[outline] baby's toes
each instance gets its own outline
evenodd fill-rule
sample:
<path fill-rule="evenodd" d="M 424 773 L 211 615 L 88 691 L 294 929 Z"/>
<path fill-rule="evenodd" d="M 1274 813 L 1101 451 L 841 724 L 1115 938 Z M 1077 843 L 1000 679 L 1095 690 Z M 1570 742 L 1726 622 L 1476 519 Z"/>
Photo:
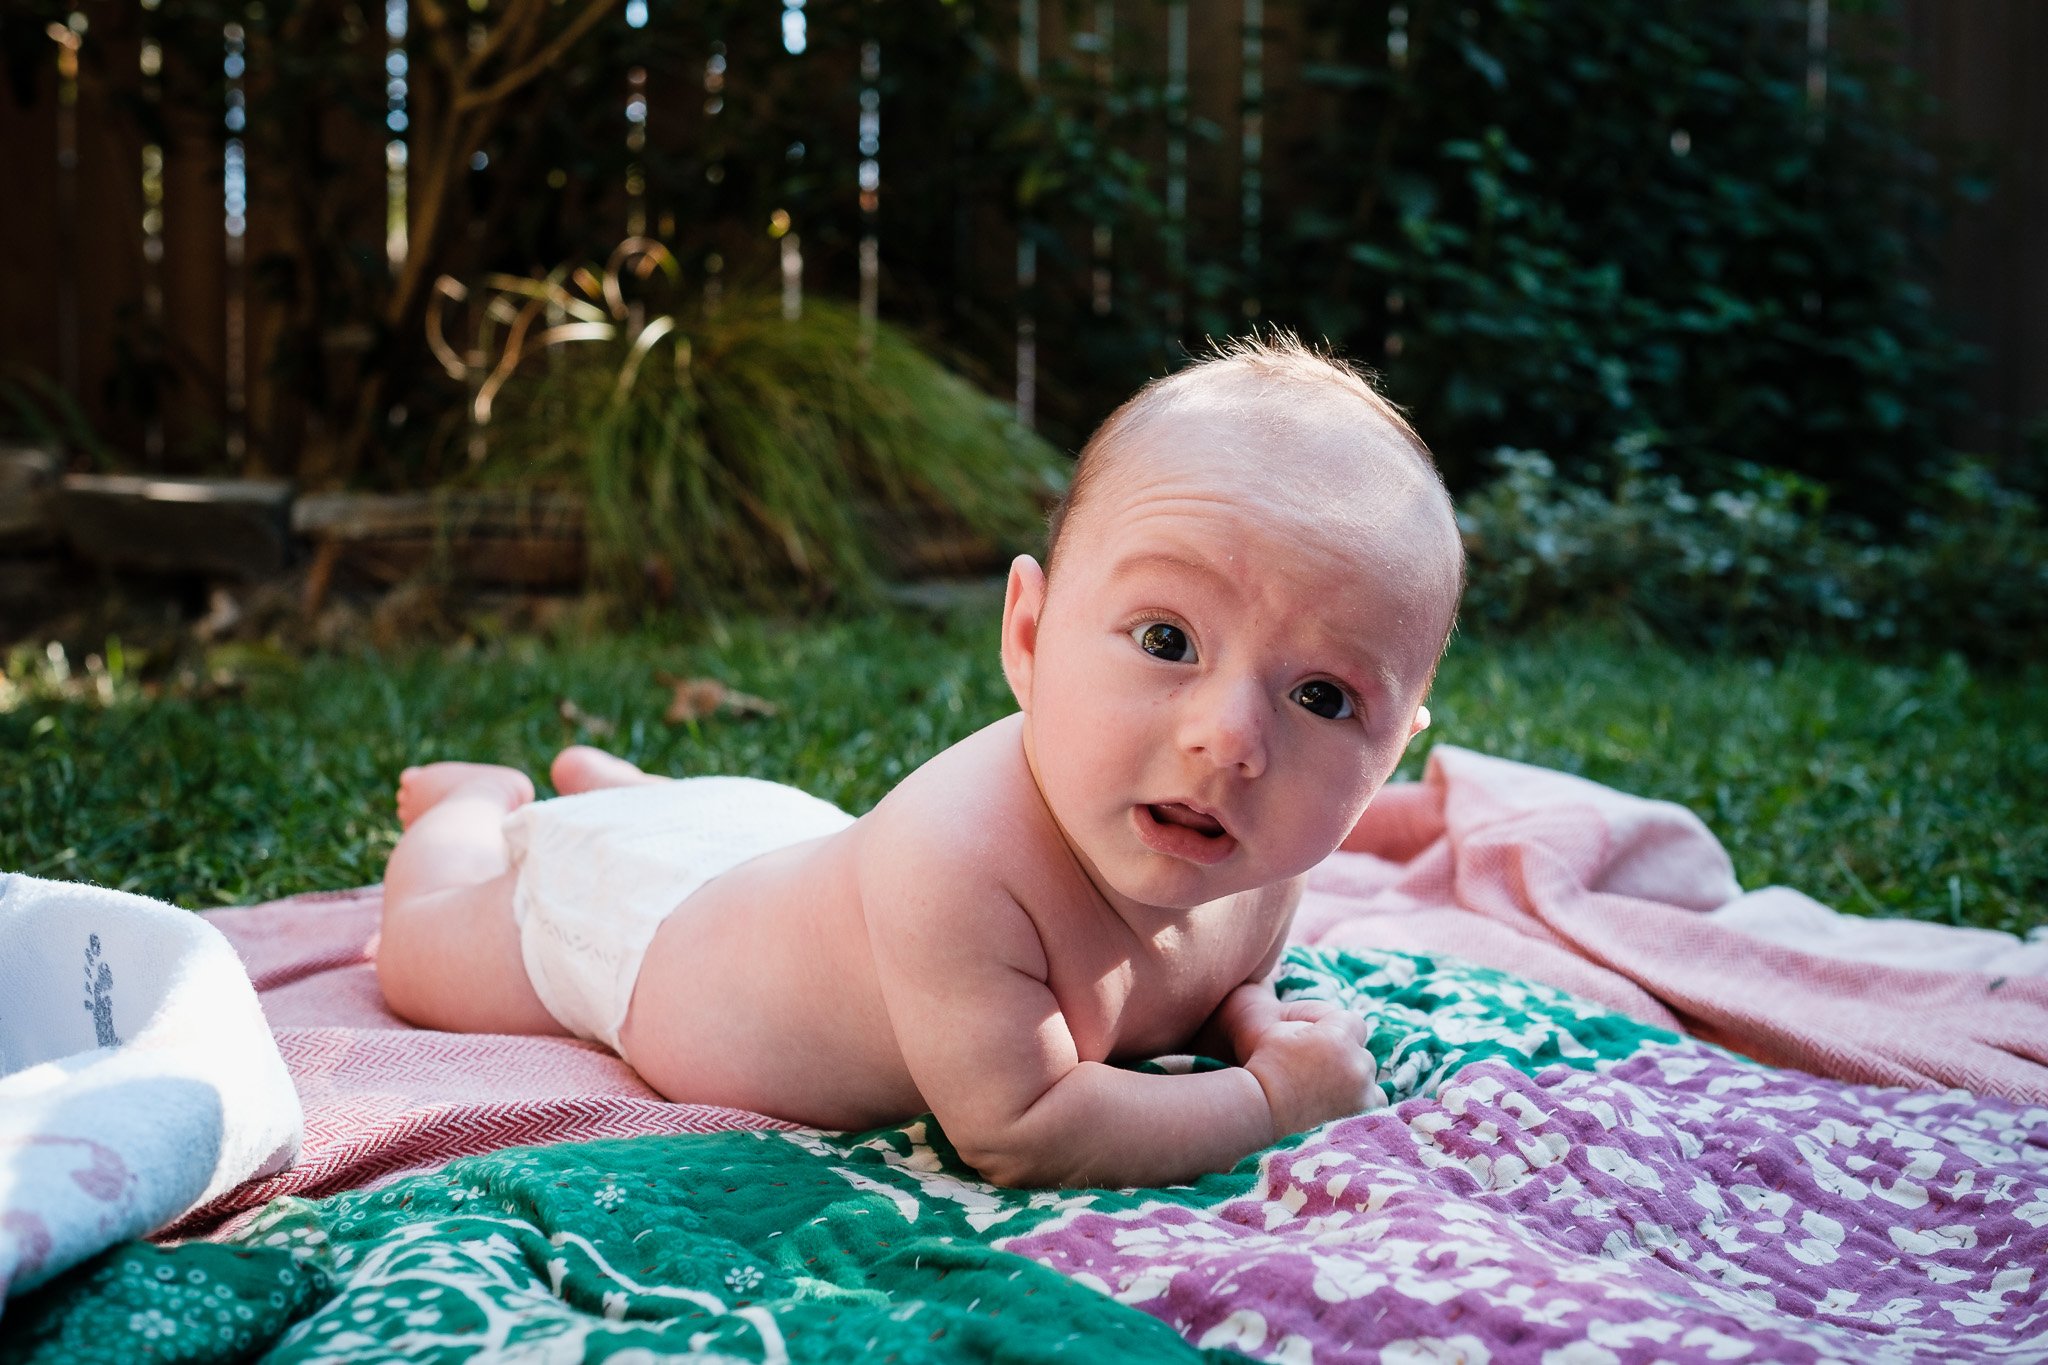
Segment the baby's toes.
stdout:
<path fill-rule="evenodd" d="M 422 811 L 422 804 L 420 800 L 415 779 L 418 772 L 417 768 L 408 767 L 401 773 L 395 794 L 395 805 L 402 827 L 409 827 Z"/>

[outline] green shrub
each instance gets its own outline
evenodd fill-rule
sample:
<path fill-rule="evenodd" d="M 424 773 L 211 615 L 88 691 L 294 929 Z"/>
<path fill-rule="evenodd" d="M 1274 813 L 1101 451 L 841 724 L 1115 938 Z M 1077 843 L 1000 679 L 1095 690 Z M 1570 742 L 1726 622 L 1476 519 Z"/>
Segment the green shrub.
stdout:
<path fill-rule="evenodd" d="M 1890 637 L 1916 644 L 1958 648 L 1982 658 L 2038 656 L 2048 618 L 2048 528 L 2036 497 L 2001 484 L 1982 464 L 1958 462 L 1908 517 L 1906 542 L 1877 558 L 1882 579 L 1869 583 L 1872 616 Z"/>
<path fill-rule="evenodd" d="M 1791 470 L 1830 489 L 1831 499 L 1885 525 L 1923 480 L 1956 404 L 1962 352 L 1933 311 L 1923 253 L 1945 192 L 1914 132 L 1914 91 L 1871 22 L 1872 5 L 1837 2 L 1824 103 L 1810 96 L 1805 5 L 1730 0 L 1329 0 L 1310 6 L 1310 26 L 1331 58 L 1303 72 L 1328 92 L 1329 112 L 1309 146 L 1287 154 L 1346 171 L 1312 187 L 1291 218 L 1293 279 L 1260 282 L 1257 296 L 1380 365 L 1461 488 L 1475 485 L 1483 453 L 1504 444 L 1550 451 L 1565 472 L 1585 479 L 1615 440 L 1651 440 L 1689 485 L 1720 485 L 1737 476 L 1736 462 Z M 1389 32 L 1399 32 L 1404 59 L 1388 59 Z"/>
<path fill-rule="evenodd" d="M 1780 651 L 1798 644 L 1851 644 L 1883 652 L 1958 650 L 1983 660 L 2015 660 L 2031 655 L 2048 621 L 2048 528 L 2033 497 L 2001 485 L 1980 465 L 1958 461 L 1942 479 L 1921 487 L 1895 533 L 1880 532 L 1866 522 L 1827 514 L 1827 490 L 1798 475 L 1751 466 L 1739 469 L 1735 487 L 1697 494 L 1640 445 L 1624 444 L 1602 483 L 1559 479 L 1548 456 L 1507 448 L 1494 455 L 1500 475 L 1459 507 L 1472 564 L 1464 611 L 1468 621 L 1524 629 L 1588 614 L 1623 618 L 1663 637 L 1695 645 Z"/>

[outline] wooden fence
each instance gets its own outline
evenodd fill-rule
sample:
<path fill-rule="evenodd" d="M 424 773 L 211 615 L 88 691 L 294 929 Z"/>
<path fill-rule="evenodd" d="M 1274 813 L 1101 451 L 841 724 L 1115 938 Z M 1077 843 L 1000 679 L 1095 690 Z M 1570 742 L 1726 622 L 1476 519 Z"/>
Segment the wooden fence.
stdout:
<path fill-rule="evenodd" d="M 154 10 L 164 0 L 78 0 L 86 22 L 31 32 L 17 22 L 3 29 L 6 68 L 41 87 L 42 99 L 0 96 L 0 376 L 36 375 L 71 396 L 130 468 L 270 467 L 291 437 L 292 379 L 264 364 L 281 318 L 248 276 L 272 229 L 253 203 L 263 168 L 236 164 L 236 141 L 174 120 L 149 141 L 129 111 L 153 81 L 146 33 L 128 9 Z M 1975 415 L 1956 439 L 1979 449 L 2018 452 L 2027 423 L 2048 414 L 2048 80 L 2048 5 L 2039 0 L 1891 0 L 1909 61 L 1939 102 L 1936 132 L 1988 149 L 1998 176 L 1991 197 L 1956 214 L 1942 261 L 1941 295 L 1964 335 L 1987 353 L 1974 381 Z M 1311 104 L 1284 99 L 1303 60 L 1298 6 L 1278 0 L 1103 0 L 1089 5 L 1015 0 L 1014 61 L 1020 70 L 1115 26 L 1121 53 L 1138 52 L 1168 95 L 1184 94 L 1191 118 L 1223 130 L 1193 167 L 1184 140 L 1138 149 L 1161 166 L 1168 209 L 1224 225 L 1205 250 L 1255 250 L 1258 215 L 1280 213 L 1290 168 L 1260 165 L 1279 120 L 1312 116 Z M 994 379 L 1030 410 L 1073 358 L 1041 343 L 1027 311 L 1012 317 L 1015 346 L 981 343 Z M 1012 224 L 997 223 L 976 237 L 972 268 L 1019 286 L 1009 296 L 1024 300 L 1039 264 Z M 369 141 L 345 174 L 364 215 L 386 213 L 387 148 Z M 892 244 L 861 249 L 859 274 L 823 282 L 873 302 Z M 645 0 L 628 0 L 620 22 L 645 21 Z M 151 387 L 155 404 L 124 401 L 123 388 Z M 1829 0 L 1791 0 L 1825 21 Z M 803 15 L 802 0 L 786 0 L 784 18 Z M 405 0 L 394 0 L 393 22 L 404 24 Z M 105 60 L 79 61 L 91 43 Z M 1088 289 L 1086 272 L 1062 285 Z"/>

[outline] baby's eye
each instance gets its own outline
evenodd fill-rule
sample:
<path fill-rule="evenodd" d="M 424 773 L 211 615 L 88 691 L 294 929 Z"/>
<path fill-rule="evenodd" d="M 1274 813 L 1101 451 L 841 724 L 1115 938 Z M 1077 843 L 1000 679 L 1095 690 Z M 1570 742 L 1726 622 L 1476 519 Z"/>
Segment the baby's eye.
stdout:
<path fill-rule="evenodd" d="M 1290 699 L 1320 717 L 1331 719 L 1345 719 L 1353 714 L 1351 699 L 1338 685 L 1325 680 L 1312 680 L 1298 685 L 1290 695 Z"/>
<path fill-rule="evenodd" d="M 1175 662 L 1192 662 L 1195 657 L 1194 648 L 1186 633 L 1180 627 L 1164 622 L 1150 622 L 1132 631 L 1132 638 L 1145 652 L 1163 660 Z"/>

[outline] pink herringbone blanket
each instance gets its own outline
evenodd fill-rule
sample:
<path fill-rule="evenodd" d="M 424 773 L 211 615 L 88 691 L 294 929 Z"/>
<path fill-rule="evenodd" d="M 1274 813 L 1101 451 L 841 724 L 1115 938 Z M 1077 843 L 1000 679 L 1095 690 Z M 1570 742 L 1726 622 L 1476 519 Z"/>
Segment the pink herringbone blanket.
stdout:
<path fill-rule="evenodd" d="M 1295 927 L 1297 941 L 1334 947 L 1361 946 L 1453 954 L 1569 990 L 1647 1022 L 1688 1032 L 1764 1062 L 1849 1081 L 1927 1087 L 1953 1086 L 2024 1102 L 2048 1103 L 2048 985 L 2038 948 L 2001 936 L 1930 926 L 1923 962 L 1942 961 L 1952 940 L 1966 961 L 1983 940 L 2002 938 L 2011 948 L 1991 960 L 2014 964 L 1991 971 L 1936 969 L 1855 960 L 1853 926 L 1843 955 L 1819 955 L 1756 936 L 1769 927 L 1769 908 L 1818 909 L 1797 894 L 1777 887 L 1743 898 L 1726 853 L 1701 821 L 1683 807 L 1628 795 L 1567 775 L 1439 744 L 1432 750 L 1423 782 L 1387 787 L 1342 851 L 1315 871 Z M 1844 917 L 1844 926 L 1885 924 L 1895 934 L 1902 925 Z"/>
<path fill-rule="evenodd" d="M 707 1132 L 740 1127 L 790 1127 L 746 1110 L 665 1102 L 619 1059 L 597 1045 L 563 1038 L 451 1034 L 413 1028 L 386 1010 L 375 976 L 373 955 L 381 905 L 379 887 L 297 897 L 258 906 L 206 913 L 240 953 L 299 1093 L 306 1116 L 305 1138 L 297 1164 L 278 1175 L 243 1185 L 191 1214 L 164 1234 L 170 1238 L 206 1235 L 283 1194 L 314 1197 L 436 1168 L 453 1158 L 519 1145 L 626 1136 Z"/>

